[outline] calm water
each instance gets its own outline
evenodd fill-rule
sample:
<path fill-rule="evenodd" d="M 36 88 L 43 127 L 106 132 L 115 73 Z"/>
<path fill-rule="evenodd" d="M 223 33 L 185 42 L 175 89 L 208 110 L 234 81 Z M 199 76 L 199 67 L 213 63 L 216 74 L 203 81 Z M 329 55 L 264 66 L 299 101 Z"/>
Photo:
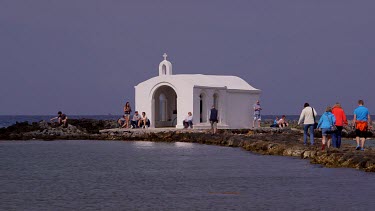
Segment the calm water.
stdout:
<path fill-rule="evenodd" d="M 255 155 L 237 148 L 220 147 L 185 143 L 122 142 L 102 141 L 62 141 L 44 142 L 40 141 L 18 142 L 0 142 L 0 210 L 258 210 L 262 209 L 277 210 L 372 210 L 375 205 L 375 174 L 349 169 L 330 169 L 311 164 L 307 161 L 285 157 Z"/>

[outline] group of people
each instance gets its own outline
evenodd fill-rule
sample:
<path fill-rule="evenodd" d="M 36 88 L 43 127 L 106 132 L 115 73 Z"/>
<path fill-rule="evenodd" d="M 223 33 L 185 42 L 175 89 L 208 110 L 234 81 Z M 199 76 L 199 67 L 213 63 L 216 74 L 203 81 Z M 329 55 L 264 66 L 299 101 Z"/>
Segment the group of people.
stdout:
<path fill-rule="evenodd" d="M 307 145 L 307 140 L 308 134 L 310 137 L 310 144 L 314 146 L 314 129 L 319 129 L 322 133 L 322 145 L 321 149 L 323 150 L 327 147 L 329 148 L 331 144 L 330 138 L 332 137 L 332 146 L 336 148 L 340 148 L 341 144 L 342 131 L 344 126 L 348 126 L 348 123 L 346 115 L 340 103 L 336 103 L 333 107 L 328 106 L 323 114 L 320 118 L 318 123 L 316 120 L 317 113 L 316 110 L 307 103 L 305 103 L 298 122 L 298 125 L 303 122 L 304 134 L 304 145 Z M 364 150 L 365 143 L 368 133 L 368 129 L 372 129 L 371 119 L 368 108 L 364 107 L 364 101 L 359 99 L 358 103 L 358 107 L 354 111 L 353 126 L 355 130 L 356 138 L 356 144 L 357 142 L 356 150 Z"/>
<path fill-rule="evenodd" d="M 211 110 L 210 111 L 210 115 L 209 122 L 210 120 L 212 134 L 216 134 L 217 132 L 218 114 L 218 110 L 214 107 L 216 106 L 212 106 Z M 185 129 L 191 127 L 189 128 L 193 128 L 193 117 L 191 112 L 188 112 L 188 114 L 183 121 L 183 124 Z"/>
<path fill-rule="evenodd" d="M 253 112 L 254 118 L 252 128 L 259 127 L 261 126 L 261 112 L 262 108 L 258 99 L 255 104 L 253 106 L 254 114 Z M 287 123 L 286 117 L 287 116 L 283 115 L 282 116 L 280 119 L 277 115 L 274 121 L 270 126 L 271 127 L 275 127 L 284 128 L 289 126 L 288 121 Z"/>
<path fill-rule="evenodd" d="M 150 121 L 147 117 L 145 112 L 142 112 L 142 115 L 138 115 L 140 114 L 136 110 L 131 120 L 130 118 L 132 109 L 129 102 L 126 102 L 125 106 L 124 107 L 124 114 L 119 120 L 118 118 L 118 123 L 121 128 L 146 128 L 150 127 Z M 212 133 L 214 134 L 217 133 L 218 113 L 217 109 L 213 105 L 210 111 L 210 118 L 209 120 L 211 124 Z M 184 120 L 183 121 L 184 128 L 193 128 L 193 117 L 192 112 L 188 112 L 188 114 Z"/>
<path fill-rule="evenodd" d="M 348 121 L 345 113 L 339 102 L 332 106 L 328 106 L 318 122 L 316 120 L 317 113 L 315 109 L 308 104 L 310 103 L 305 103 L 297 124 L 299 125 L 303 123 L 304 136 L 303 137 L 304 145 L 307 145 L 308 135 L 310 138 L 310 144 L 314 146 L 314 130 L 319 129 L 322 134 L 322 144 L 321 149 L 323 150 L 330 147 L 332 137 L 332 146 L 335 148 L 340 148 L 341 144 L 342 132 L 344 126 L 348 126 Z M 358 100 L 358 107 L 354 110 L 353 127 L 355 128 L 356 140 L 357 145 L 355 150 L 364 150 L 365 143 L 368 133 L 368 129 L 372 129 L 372 123 L 368 108 L 364 107 L 364 100 Z M 129 102 L 126 102 L 124 109 L 124 114 L 118 121 L 119 126 L 123 128 L 146 128 L 150 126 L 150 122 L 144 111 L 141 116 L 136 110 L 131 120 L 130 119 L 131 112 L 132 110 Z M 214 105 L 211 107 L 209 120 L 211 125 L 212 134 L 217 134 L 218 112 Z M 254 116 L 253 127 L 257 126 L 260 127 L 261 116 L 260 111 L 262 110 L 259 100 L 254 105 Z M 58 116 L 50 119 L 51 123 L 57 120 L 56 124 L 60 125 L 67 126 L 68 117 L 59 110 Z M 271 127 L 278 127 L 283 128 L 288 126 L 285 114 L 279 119 L 277 116 Z M 184 128 L 193 128 L 193 117 L 192 112 L 188 112 L 188 114 L 183 121 Z"/>
<path fill-rule="evenodd" d="M 119 126 L 123 128 L 146 128 L 150 126 L 150 122 L 148 118 L 147 117 L 145 112 L 142 112 L 142 115 L 139 114 L 138 111 L 135 111 L 133 116 L 131 120 L 130 117 L 132 110 L 129 102 L 126 102 L 125 106 L 124 107 L 124 114 L 118 121 Z"/>
<path fill-rule="evenodd" d="M 279 118 L 277 115 L 273 123 L 270 127 L 275 127 L 284 128 L 289 126 L 288 121 L 287 123 L 286 117 L 287 116 L 283 115 L 282 116 L 279 120 Z"/>

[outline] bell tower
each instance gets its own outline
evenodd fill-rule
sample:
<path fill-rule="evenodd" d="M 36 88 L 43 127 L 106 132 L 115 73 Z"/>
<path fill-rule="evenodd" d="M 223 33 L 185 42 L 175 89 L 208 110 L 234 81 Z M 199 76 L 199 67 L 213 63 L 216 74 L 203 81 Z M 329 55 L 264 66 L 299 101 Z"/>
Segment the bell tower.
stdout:
<path fill-rule="evenodd" d="M 164 59 L 159 65 L 159 76 L 168 75 L 172 75 L 172 66 L 171 61 L 170 63 L 167 59 L 167 55 L 165 52 L 163 55 Z"/>

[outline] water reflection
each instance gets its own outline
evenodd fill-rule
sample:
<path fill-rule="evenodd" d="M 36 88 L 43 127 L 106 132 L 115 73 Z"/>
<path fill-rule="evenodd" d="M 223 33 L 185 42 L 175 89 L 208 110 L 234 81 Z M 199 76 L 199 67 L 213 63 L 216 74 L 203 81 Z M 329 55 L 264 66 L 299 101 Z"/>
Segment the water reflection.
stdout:
<path fill-rule="evenodd" d="M 194 144 L 192 143 L 180 142 L 176 142 L 174 143 L 175 147 L 180 148 L 189 148 L 190 149 L 194 147 Z"/>
<path fill-rule="evenodd" d="M 155 142 L 143 141 L 137 141 L 135 142 L 131 142 L 132 144 L 133 145 L 137 148 L 152 148 L 155 144 Z"/>

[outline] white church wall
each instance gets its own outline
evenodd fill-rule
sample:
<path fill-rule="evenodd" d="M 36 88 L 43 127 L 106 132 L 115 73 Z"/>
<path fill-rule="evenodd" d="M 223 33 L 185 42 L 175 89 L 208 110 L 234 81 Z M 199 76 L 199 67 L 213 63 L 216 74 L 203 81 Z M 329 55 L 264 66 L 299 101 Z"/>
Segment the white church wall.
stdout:
<path fill-rule="evenodd" d="M 227 91 L 225 87 L 200 87 L 198 86 L 194 88 L 194 103 L 193 121 L 195 125 L 195 128 L 210 128 L 209 117 L 211 108 L 214 104 L 218 111 L 218 116 L 219 120 L 218 127 L 221 128 L 226 128 L 228 127 L 226 118 L 227 114 L 226 107 L 227 95 Z M 200 122 L 200 105 L 201 95 L 203 95 L 202 116 L 202 122 Z M 215 94 L 217 97 L 217 101 L 216 105 L 215 105 L 214 96 Z"/>
<path fill-rule="evenodd" d="M 251 128 L 252 124 L 253 116 L 253 105 L 256 100 L 259 99 L 259 94 L 253 94 L 245 92 L 229 92 L 228 95 L 227 107 L 228 109 L 227 116 L 227 120 L 229 123 L 229 127 L 233 129 L 238 128 Z"/>
<path fill-rule="evenodd" d="M 215 104 L 218 110 L 219 119 L 218 128 L 249 128 L 253 117 L 252 106 L 259 97 L 260 91 L 251 86 L 245 81 L 239 77 L 231 76 L 204 75 L 198 74 L 173 75 L 172 70 L 172 64 L 166 59 L 167 55 L 164 53 L 164 59 L 159 65 L 159 75 L 139 84 L 135 88 L 135 110 L 146 113 L 151 123 L 151 127 L 155 127 L 156 121 L 159 127 L 168 126 L 172 126 L 171 122 L 176 118 L 177 128 L 183 128 L 183 121 L 189 112 L 193 112 L 193 118 L 194 128 L 210 128 L 209 115 L 211 107 Z M 203 123 L 200 122 L 200 95 L 204 94 L 203 107 Z M 171 100 L 171 92 L 176 92 L 177 100 Z M 177 102 L 177 114 L 171 114 L 171 110 L 176 109 Z M 160 98 L 161 92 L 165 95 Z M 166 110 L 162 115 L 159 114 Z M 168 86 L 168 88 L 162 86 Z"/>

